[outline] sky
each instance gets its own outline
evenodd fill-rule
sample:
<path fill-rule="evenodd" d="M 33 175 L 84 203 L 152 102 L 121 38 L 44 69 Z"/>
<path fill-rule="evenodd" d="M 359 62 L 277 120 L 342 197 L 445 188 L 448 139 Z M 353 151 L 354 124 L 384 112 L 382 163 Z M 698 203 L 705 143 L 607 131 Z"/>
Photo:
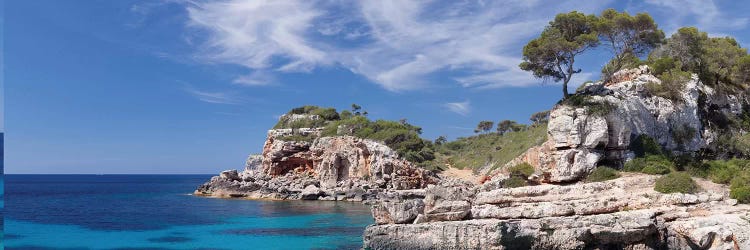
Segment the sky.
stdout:
<path fill-rule="evenodd" d="M 260 152 L 268 129 L 275 124 L 278 116 L 299 105 L 314 105 L 347 109 L 354 103 L 361 105 L 371 119 L 404 119 L 423 128 L 424 138 L 471 136 L 478 121 L 511 119 L 526 123 L 531 113 L 550 109 L 561 97 L 560 84 L 542 81 L 519 69 L 523 44 L 536 37 L 555 14 L 575 10 L 594 15 L 609 7 L 630 13 L 649 12 L 668 35 L 683 26 L 695 26 L 713 36 L 735 36 L 743 47 L 750 47 L 750 4 L 737 1 L 650 0 L 646 1 L 355 1 L 300 1 L 80 0 L 75 1 L 29 0 L 4 2 L 2 6 L 2 59 L 4 118 L 6 173 L 93 173 L 213 174 L 225 169 L 242 168 L 247 154 Z M 611 55 L 601 48 L 581 57 L 577 62 L 583 72 L 574 78 L 571 90 L 584 81 L 599 79 L 599 71 Z"/>

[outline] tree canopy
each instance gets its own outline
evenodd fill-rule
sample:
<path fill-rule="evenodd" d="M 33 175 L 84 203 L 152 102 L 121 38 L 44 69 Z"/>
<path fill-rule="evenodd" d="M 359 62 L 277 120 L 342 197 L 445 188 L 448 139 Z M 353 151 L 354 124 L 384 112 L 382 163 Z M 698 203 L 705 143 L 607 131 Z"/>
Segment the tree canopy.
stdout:
<path fill-rule="evenodd" d="M 494 122 L 490 121 L 480 121 L 477 127 L 474 131 L 475 133 L 484 132 L 486 132 L 485 133 L 490 131 L 494 125 Z"/>
<path fill-rule="evenodd" d="M 750 57 L 747 53 L 747 49 L 741 47 L 735 39 L 730 37 L 709 37 L 706 32 L 701 31 L 694 27 L 683 27 L 669 38 L 665 40 L 664 44 L 652 51 L 647 61 L 657 75 L 670 71 L 679 71 L 696 73 L 704 83 L 711 84 L 715 86 L 726 85 L 738 85 L 747 84 L 750 77 Z"/>
<path fill-rule="evenodd" d="M 569 13 L 564 13 L 558 14 L 543 31 L 539 37 L 530 41 L 523 49 L 523 62 L 518 66 L 523 70 L 532 72 L 535 77 L 546 79 L 550 79 L 556 82 L 562 81 L 563 96 L 566 100 L 569 96 L 567 86 L 573 75 L 581 72 L 581 70 L 575 67 L 575 58 L 585 51 L 598 45 L 597 34 L 595 30 L 596 17 L 592 15 L 585 15 L 579 12 L 574 11 Z"/>
<path fill-rule="evenodd" d="M 658 27 L 651 16 L 646 13 L 639 13 L 634 16 L 632 16 L 626 12 L 619 12 L 614 9 L 606 9 L 595 21 L 595 29 L 603 45 L 609 49 L 613 53 L 614 57 L 604 68 L 602 72 L 607 77 L 626 66 L 634 66 L 629 64 L 639 61 L 638 58 L 644 56 L 661 43 L 664 38 L 664 33 Z"/>

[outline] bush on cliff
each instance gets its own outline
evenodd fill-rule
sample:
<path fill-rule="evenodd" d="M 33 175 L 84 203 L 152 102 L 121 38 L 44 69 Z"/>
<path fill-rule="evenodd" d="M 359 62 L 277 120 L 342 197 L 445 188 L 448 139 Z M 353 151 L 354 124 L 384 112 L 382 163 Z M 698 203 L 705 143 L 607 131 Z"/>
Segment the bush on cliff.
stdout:
<path fill-rule="evenodd" d="M 585 181 L 588 182 L 600 182 L 619 178 L 620 176 L 619 172 L 616 170 L 612 168 L 605 166 L 600 166 L 595 169 L 586 177 Z"/>
<path fill-rule="evenodd" d="M 584 108 L 583 107 L 587 108 L 590 114 L 596 116 L 605 116 L 614 110 L 615 106 L 607 101 L 602 100 L 600 101 L 595 101 L 590 95 L 582 94 L 574 94 L 568 98 L 560 101 L 559 103 L 573 107 L 580 108 L 578 107 Z"/>
<path fill-rule="evenodd" d="M 532 175 L 535 171 L 534 167 L 527 163 L 523 163 L 510 167 L 507 170 L 510 177 L 504 181 L 503 180 L 502 186 L 505 188 L 512 188 L 526 186 L 528 177 Z"/>
<path fill-rule="evenodd" d="M 399 155 L 405 159 L 415 163 L 423 163 L 435 159 L 434 147 L 431 141 L 420 138 L 421 128 L 404 122 L 381 120 L 371 121 L 367 117 L 360 115 L 353 115 L 346 119 L 342 119 L 329 122 L 323 129 L 320 136 L 327 136 L 348 135 L 366 139 L 370 139 L 382 142 L 399 153 Z"/>
<path fill-rule="evenodd" d="M 307 105 L 291 109 L 286 115 L 281 117 L 277 123 L 273 128 L 278 129 L 290 128 L 294 129 L 301 128 L 310 128 L 323 127 L 331 121 L 339 120 L 341 118 L 335 108 L 323 108 L 316 106 Z M 308 115 L 311 117 L 299 118 L 291 121 L 291 115 Z M 317 119 L 313 119 L 312 116 L 317 116 Z"/>
<path fill-rule="evenodd" d="M 675 69 L 673 68 L 657 76 L 661 81 L 661 83 L 650 82 L 644 85 L 647 91 L 653 95 L 663 97 L 677 103 L 681 103 L 683 99 L 681 92 L 685 87 L 685 83 L 690 80 L 691 74 L 688 72 L 682 71 L 679 69 Z"/>
<path fill-rule="evenodd" d="M 515 176 L 522 177 L 526 178 L 532 175 L 535 171 L 534 167 L 529 164 L 524 162 L 524 163 L 519 164 L 508 168 L 508 172 L 511 176 Z"/>
<path fill-rule="evenodd" d="M 523 178 L 518 176 L 513 176 L 507 179 L 502 182 L 502 187 L 505 188 L 511 188 L 522 187 L 527 185 L 527 183 L 526 179 Z"/>
<path fill-rule="evenodd" d="M 663 193 L 693 193 L 697 191 L 698 187 L 697 185 L 690 175 L 684 172 L 674 172 L 663 176 L 657 179 L 655 183 L 654 190 Z"/>

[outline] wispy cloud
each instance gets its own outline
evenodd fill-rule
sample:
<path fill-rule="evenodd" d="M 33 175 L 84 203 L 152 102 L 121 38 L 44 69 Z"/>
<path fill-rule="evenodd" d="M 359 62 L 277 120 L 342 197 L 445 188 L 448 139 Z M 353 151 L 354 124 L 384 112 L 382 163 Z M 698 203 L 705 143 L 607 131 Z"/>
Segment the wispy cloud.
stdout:
<path fill-rule="evenodd" d="M 456 113 L 460 115 L 465 116 L 469 114 L 471 110 L 470 102 L 467 100 L 468 101 L 460 102 L 452 102 L 443 104 L 443 106 L 449 110 L 450 111 Z"/>
<path fill-rule="evenodd" d="M 658 7 L 656 8 L 641 8 L 663 12 L 667 18 L 667 22 L 664 28 L 666 32 L 671 33 L 684 26 L 696 26 L 700 29 L 705 30 L 714 35 L 721 35 L 722 31 L 742 29 L 748 26 L 750 20 L 747 16 L 737 17 L 728 14 L 721 10 L 715 0 L 646 0 L 646 4 Z"/>
<path fill-rule="evenodd" d="M 251 85 L 265 85 L 279 72 L 308 72 L 321 67 L 342 67 L 362 76 L 390 91 L 402 91 L 428 87 L 435 83 L 428 80 L 439 74 L 450 76 L 446 80 L 467 87 L 495 88 L 513 86 L 525 86 L 538 83 L 528 73 L 517 69 L 521 45 L 542 29 L 548 20 L 557 13 L 575 9 L 589 13 L 600 11 L 610 1 L 592 1 L 588 2 L 568 1 L 551 2 L 543 1 L 403 1 L 391 0 L 352 2 L 344 1 L 251 1 L 230 0 L 226 1 L 196 1 L 188 5 L 189 27 L 201 30 L 196 34 L 205 35 L 198 55 L 201 59 L 214 63 L 240 64 L 252 72 L 248 75 L 236 78 L 235 83 Z"/>
<path fill-rule="evenodd" d="M 198 90 L 192 87 L 185 87 L 184 91 L 201 101 L 208 103 L 219 104 L 230 104 L 235 105 L 244 103 L 243 99 L 238 97 L 234 93 L 230 92 L 216 92 L 204 91 Z"/>

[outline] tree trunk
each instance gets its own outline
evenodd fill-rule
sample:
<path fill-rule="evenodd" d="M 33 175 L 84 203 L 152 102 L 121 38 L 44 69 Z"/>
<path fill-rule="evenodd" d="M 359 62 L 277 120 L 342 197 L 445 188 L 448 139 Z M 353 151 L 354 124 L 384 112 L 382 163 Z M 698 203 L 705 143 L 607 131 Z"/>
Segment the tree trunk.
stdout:
<path fill-rule="evenodd" d="M 563 88 L 562 92 L 563 90 L 563 100 L 568 99 L 570 94 L 568 92 L 568 87 L 567 89 L 568 81 L 569 80 L 565 80 L 562 85 Z"/>

